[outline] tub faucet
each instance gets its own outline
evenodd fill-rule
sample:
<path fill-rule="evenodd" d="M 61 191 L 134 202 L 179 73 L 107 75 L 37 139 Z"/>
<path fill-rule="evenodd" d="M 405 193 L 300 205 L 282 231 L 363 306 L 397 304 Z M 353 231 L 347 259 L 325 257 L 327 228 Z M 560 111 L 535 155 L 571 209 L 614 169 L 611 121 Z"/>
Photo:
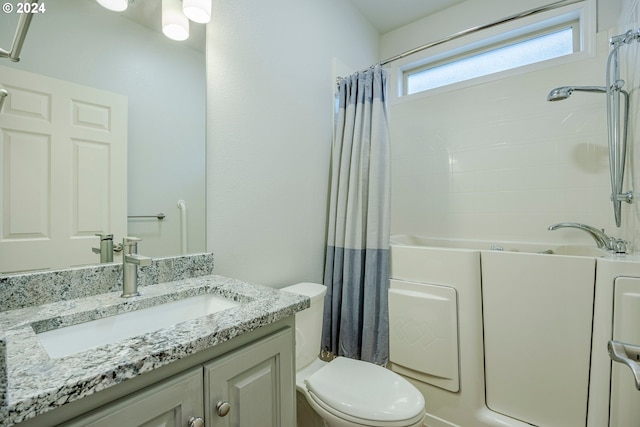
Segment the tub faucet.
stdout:
<path fill-rule="evenodd" d="M 548 230 L 555 230 L 561 228 L 574 228 L 582 230 L 586 232 L 595 240 L 597 247 L 618 253 L 626 253 L 626 242 L 623 240 L 607 236 L 604 231 L 591 226 L 579 223 L 557 223 L 548 227 Z"/>
<path fill-rule="evenodd" d="M 151 264 L 152 258 L 140 255 L 137 252 L 137 244 L 141 239 L 134 237 L 123 237 L 123 294 L 120 296 L 126 298 L 140 295 L 137 289 L 137 280 L 138 266 L 147 266 Z"/>

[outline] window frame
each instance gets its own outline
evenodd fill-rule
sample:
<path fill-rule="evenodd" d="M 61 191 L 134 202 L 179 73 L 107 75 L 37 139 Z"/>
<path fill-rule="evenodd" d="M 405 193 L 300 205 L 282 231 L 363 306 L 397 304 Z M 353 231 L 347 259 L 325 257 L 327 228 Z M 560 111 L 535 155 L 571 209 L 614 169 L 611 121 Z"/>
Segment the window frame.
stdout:
<path fill-rule="evenodd" d="M 481 75 L 438 86 L 409 93 L 409 78 L 414 75 L 428 70 L 435 69 L 442 66 L 449 65 L 480 55 L 493 52 L 525 42 L 530 41 L 568 29 L 572 31 L 572 52 L 566 55 L 570 55 L 580 51 L 580 41 L 579 22 L 577 19 L 566 23 L 548 27 L 522 35 L 497 42 L 468 51 L 461 54 L 434 61 L 415 67 L 404 70 L 402 74 L 403 81 L 402 86 L 402 90 L 403 96 L 407 96 L 417 93 L 434 89 L 493 74 L 518 68 L 553 59 L 559 58 L 560 56 L 539 61 L 535 61 L 528 64 L 512 67 L 504 70 L 496 71 Z"/>
<path fill-rule="evenodd" d="M 582 60 L 595 55 L 595 2 L 587 1 L 579 3 L 519 19 L 466 35 L 418 53 L 410 55 L 391 64 L 391 70 L 398 89 L 390 91 L 391 101 L 396 103 L 459 89 L 566 63 Z M 507 46 L 523 40 L 530 39 L 568 27 L 571 24 L 574 31 L 574 53 L 529 64 L 413 93 L 406 95 L 406 76 L 408 72 L 413 72 L 452 62 L 503 46 Z"/>

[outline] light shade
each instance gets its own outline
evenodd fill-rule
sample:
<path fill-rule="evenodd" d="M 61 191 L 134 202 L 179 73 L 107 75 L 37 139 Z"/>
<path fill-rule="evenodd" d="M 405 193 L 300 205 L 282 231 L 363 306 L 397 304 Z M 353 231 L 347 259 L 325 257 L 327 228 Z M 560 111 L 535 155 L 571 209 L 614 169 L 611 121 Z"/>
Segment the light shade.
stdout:
<path fill-rule="evenodd" d="M 118 12 L 121 12 L 127 9 L 128 5 L 128 0 L 97 0 L 98 3 L 102 6 L 110 10 Z"/>
<path fill-rule="evenodd" d="M 211 18 L 211 0 L 182 0 L 183 5 L 182 7 L 184 15 L 185 15 L 191 20 L 198 23 L 208 23 Z"/>
<path fill-rule="evenodd" d="M 179 41 L 186 40 L 189 36 L 189 21 L 182 11 L 180 0 L 162 0 L 162 32 L 169 38 Z"/>

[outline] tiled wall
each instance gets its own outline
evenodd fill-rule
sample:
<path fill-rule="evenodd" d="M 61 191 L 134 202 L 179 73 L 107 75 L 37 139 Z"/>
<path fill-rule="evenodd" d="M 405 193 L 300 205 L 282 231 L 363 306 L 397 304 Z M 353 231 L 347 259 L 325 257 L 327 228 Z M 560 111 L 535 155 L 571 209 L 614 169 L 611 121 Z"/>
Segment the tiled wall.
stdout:
<path fill-rule="evenodd" d="M 547 231 L 551 223 L 568 221 L 581 222 L 605 229 L 608 234 L 625 238 L 626 228 L 616 229 L 611 211 L 606 127 L 605 98 L 602 94 L 574 93 L 570 99 L 559 102 L 546 102 L 546 96 L 552 88 L 565 85 L 604 85 L 606 56 L 608 52 L 608 34 L 602 33 L 597 37 L 597 55 L 591 58 L 434 95 L 398 102 L 391 106 L 392 164 L 392 232 L 420 234 L 437 237 L 558 243 L 594 243 L 587 235 L 575 230 Z"/>
<path fill-rule="evenodd" d="M 638 173 L 638 165 L 640 165 L 640 155 L 639 151 L 640 137 L 639 127 L 637 121 L 640 111 L 640 98 L 637 91 L 640 86 L 640 76 L 637 70 L 640 70 L 640 43 L 634 42 L 622 48 L 621 53 L 621 74 L 625 82 L 625 89 L 630 92 L 629 132 L 628 139 L 630 154 L 630 160 L 628 166 L 627 183 L 624 189 L 626 191 L 633 189 L 636 199 L 625 219 L 624 225 L 635 244 L 635 248 L 640 248 L 640 197 L 637 192 L 640 185 L 640 177 Z M 629 30 L 638 31 L 640 27 L 640 9 L 637 0 L 624 0 L 616 34 L 621 34 Z"/>

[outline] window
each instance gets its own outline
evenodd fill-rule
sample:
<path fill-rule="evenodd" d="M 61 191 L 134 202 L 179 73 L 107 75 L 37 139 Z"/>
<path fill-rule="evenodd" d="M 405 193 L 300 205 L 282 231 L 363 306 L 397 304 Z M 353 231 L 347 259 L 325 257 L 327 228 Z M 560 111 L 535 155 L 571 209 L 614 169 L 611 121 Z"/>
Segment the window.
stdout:
<path fill-rule="evenodd" d="M 423 58 L 417 65 L 408 64 L 402 67 L 402 87 L 400 91 L 401 95 L 410 95 L 485 76 L 578 53 L 583 50 L 583 16 L 579 13 L 572 12 L 522 27 L 512 27 L 485 39 L 477 38 L 466 47 L 462 45 L 448 53 L 446 51 L 432 57 Z"/>

